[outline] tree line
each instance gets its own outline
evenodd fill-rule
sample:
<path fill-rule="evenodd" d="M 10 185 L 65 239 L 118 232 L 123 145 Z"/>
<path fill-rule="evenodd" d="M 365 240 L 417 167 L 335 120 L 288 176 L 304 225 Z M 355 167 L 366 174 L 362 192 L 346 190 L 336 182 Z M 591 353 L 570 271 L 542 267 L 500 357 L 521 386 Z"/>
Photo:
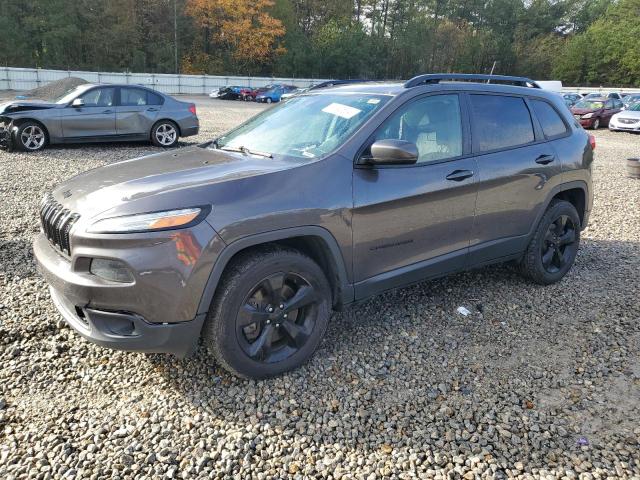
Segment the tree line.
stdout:
<path fill-rule="evenodd" d="M 0 62 L 10 66 L 138 72 L 284 76 L 289 77 L 399 79 L 425 72 L 471 72 L 522 75 L 537 79 L 559 79 L 574 85 L 640 86 L 640 0 L 100 0 L 4 0 L 0 15 L 0 27 L 4 42 Z"/>

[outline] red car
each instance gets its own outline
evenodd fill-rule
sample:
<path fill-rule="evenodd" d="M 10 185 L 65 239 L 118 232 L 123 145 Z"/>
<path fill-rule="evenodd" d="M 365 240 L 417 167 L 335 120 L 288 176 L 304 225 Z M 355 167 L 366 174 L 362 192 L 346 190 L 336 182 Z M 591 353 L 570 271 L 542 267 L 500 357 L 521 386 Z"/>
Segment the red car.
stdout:
<path fill-rule="evenodd" d="M 279 84 L 272 84 L 253 89 L 249 88 L 243 88 L 240 92 L 240 99 L 247 101 L 255 101 L 257 95 L 261 93 L 280 86 Z"/>
<path fill-rule="evenodd" d="M 580 100 L 570 108 L 571 112 L 576 120 L 585 128 L 597 129 L 601 126 L 607 126 L 612 116 L 622 110 L 623 105 L 621 101 L 617 99 L 607 98 L 591 98 Z"/>

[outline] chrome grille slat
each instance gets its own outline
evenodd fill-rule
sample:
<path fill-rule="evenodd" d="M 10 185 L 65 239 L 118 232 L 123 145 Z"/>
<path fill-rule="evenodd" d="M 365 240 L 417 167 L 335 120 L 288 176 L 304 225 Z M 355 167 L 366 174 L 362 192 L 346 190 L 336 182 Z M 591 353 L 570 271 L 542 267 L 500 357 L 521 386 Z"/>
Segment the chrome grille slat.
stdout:
<path fill-rule="evenodd" d="M 80 216 L 65 208 L 55 200 L 50 193 L 44 199 L 40 209 L 40 219 L 43 232 L 51 244 L 60 251 L 65 254 L 70 255 L 71 251 L 70 240 L 70 232 L 73 226 Z"/>

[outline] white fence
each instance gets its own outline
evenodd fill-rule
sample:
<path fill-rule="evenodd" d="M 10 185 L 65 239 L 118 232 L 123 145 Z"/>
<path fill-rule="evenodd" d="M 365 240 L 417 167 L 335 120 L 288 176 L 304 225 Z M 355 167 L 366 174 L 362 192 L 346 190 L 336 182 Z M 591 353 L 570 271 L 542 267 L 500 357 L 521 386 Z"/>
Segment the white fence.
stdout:
<path fill-rule="evenodd" d="M 114 83 L 144 85 L 168 94 L 208 94 L 213 90 L 223 86 L 234 85 L 253 87 L 258 87 L 273 83 L 279 83 L 305 87 L 325 80 L 319 79 L 226 76 L 160 74 L 103 72 L 69 71 L 22 68 L 0 67 L 0 90 L 12 90 L 21 91 L 33 89 L 53 81 L 69 77 L 79 77 L 90 83 Z"/>
<path fill-rule="evenodd" d="M 253 87 L 258 87 L 273 83 L 279 83 L 307 87 L 314 83 L 326 80 L 324 79 L 265 77 L 221 76 L 134 73 L 70 71 L 4 67 L 0 67 L 0 90 L 13 90 L 20 91 L 33 89 L 53 81 L 68 77 L 76 77 L 81 78 L 91 83 L 116 83 L 144 85 L 168 94 L 207 94 L 220 87 L 234 85 Z M 583 93 L 612 91 L 627 92 L 638 92 L 640 88 L 621 88 L 563 87 L 563 91 L 573 91 Z"/>

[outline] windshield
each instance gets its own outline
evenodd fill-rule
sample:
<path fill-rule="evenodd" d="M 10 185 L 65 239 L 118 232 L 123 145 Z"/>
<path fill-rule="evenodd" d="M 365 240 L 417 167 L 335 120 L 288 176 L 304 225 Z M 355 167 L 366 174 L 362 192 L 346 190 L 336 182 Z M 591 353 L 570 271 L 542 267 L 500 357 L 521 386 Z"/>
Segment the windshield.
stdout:
<path fill-rule="evenodd" d="M 223 149 L 241 149 L 246 152 L 260 152 L 302 158 L 315 158 L 328 154 L 340 145 L 377 110 L 391 98 L 385 95 L 353 94 L 355 93 L 341 94 L 328 94 L 296 96 L 279 106 L 269 109 L 218 139 L 213 145 Z"/>
<path fill-rule="evenodd" d="M 53 98 L 52 102 L 60 105 L 69 103 L 85 90 L 91 86 L 89 85 L 80 85 L 66 90 L 63 94 Z"/>
<path fill-rule="evenodd" d="M 581 100 L 574 105 L 576 108 L 591 109 L 596 110 L 594 109 L 599 109 L 603 108 L 604 104 L 602 101 Z"/>
<path fill-rule="evenodd" d="M 640 111 L 640 103 L 634 103 L 627 109 L 630 111 Z"/>

